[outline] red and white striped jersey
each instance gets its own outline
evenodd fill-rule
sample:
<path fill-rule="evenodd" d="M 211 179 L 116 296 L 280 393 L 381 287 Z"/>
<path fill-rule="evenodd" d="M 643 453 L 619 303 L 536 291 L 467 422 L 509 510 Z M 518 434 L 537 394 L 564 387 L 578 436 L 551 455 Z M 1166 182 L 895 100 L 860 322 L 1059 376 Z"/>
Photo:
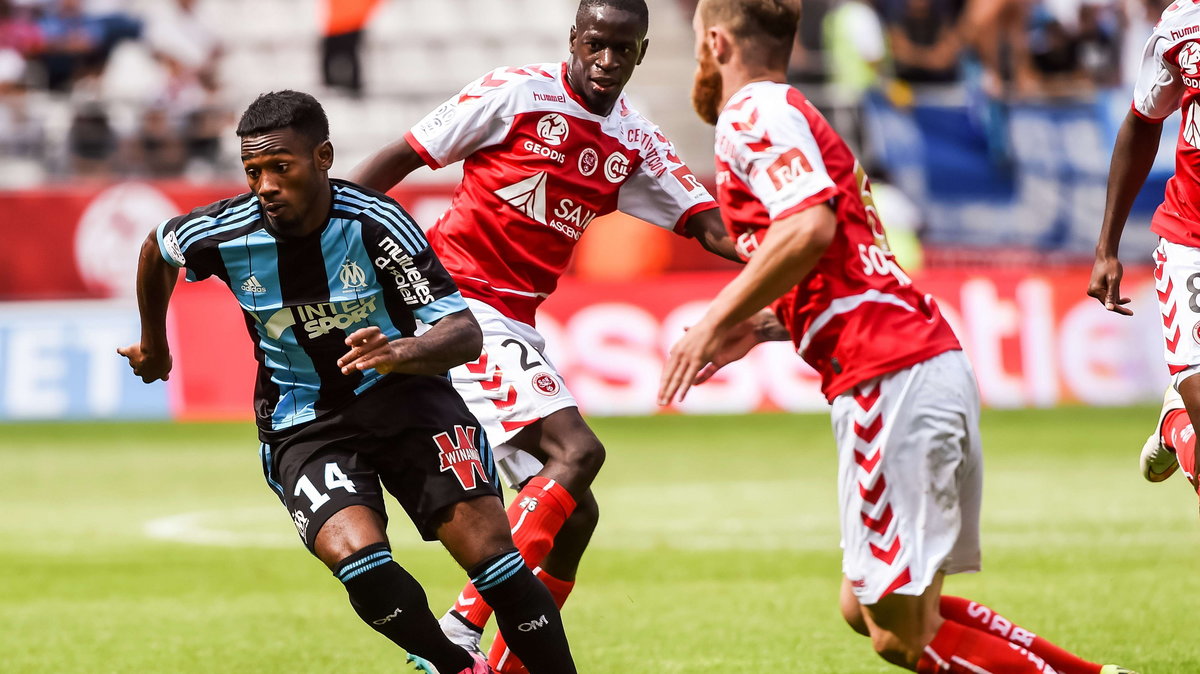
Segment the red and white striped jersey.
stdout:
<path fill-rule="evenodd" d="M 1177 142 L 1175 175 L 1168 180 L 1164 200 L 1152 218 L 1152 231 L 1171 242 L 1191 246 L 1200 246 L 1200 4 L 1192 0 L 1179 0 L 1166 9 L 1146 45 L 1134 93 L 1133 112 L 1147 121 L 1159 122 L 1183 107 L 1183 120 Z"/>
<path fill-rule="evenodd" d="M 844 141 L 801 93 L 786 84 L 765 81 L 748 84 L 731 98 L 721 114 L 716 128 L 717 183 L 722 215 L 744 258 L 751 257 L 772 223 L 823 203 L 836 210 L 837 235 L 810 275 L 773 305 L 776 315 L 789 330 L 799 354 L 822 376 L 822 391 L 830 399 L 859 383 L 961 347 L 932 298 L 919 292 L 896 263 L 874 205 L 867 176 Z"/>
<path fill-rule="evenodd" d="M 566 63 L 495 69 L 432 112 L 406 134 L 407 141 L 433 169 L 463 160 L 463 176 L 450 208 L 429 232 L 430 243 L 465 295 L 487 303 L 508 317 L 533 325 L 536 308 L 556 287 L 582 234 L 595 217 L 619 210 L 680 234 L 692 214 L 718 206 L 676 154 L 672 143 L 621 96 L 609 116 L 593 115 L 566 82 Z"/>

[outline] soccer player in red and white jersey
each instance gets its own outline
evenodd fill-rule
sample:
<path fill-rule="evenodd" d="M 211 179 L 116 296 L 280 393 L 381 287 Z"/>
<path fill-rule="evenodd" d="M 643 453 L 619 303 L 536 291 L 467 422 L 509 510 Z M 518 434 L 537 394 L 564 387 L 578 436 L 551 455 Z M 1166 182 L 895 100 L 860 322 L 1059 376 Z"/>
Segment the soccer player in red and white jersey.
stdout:
<path fill-rule="evenodd" d="M 954 334 L 931 297 L 918 291 L 895 262 L 873 202 L 868 178 L 844 142 L 800 92 L 787 84 L 786 69 L 799 15 L 796 0 L 701 0 L 695 17 L 697 74 L 692 100 L 700 116 L 716 126 L 718 203 L 747 265 L 719 294 L 703 317 L 674 345 L 664 371 L 659 402 L 665 405 L 763 341 L 791 339 L 800 355 L 821 374 L 823 390 L 831 403 L 837 445 L 843 557 L 842 613 L 854 630 L 871 637 L 875 651 L 889 662 L 916 672 L 1105 674 L 1127 670 L 1090 663 L 1058 648 L 973 601 L 941 594 L 944 575 L 980 570 L 979 515 L 982 475 L 978 393 L 974 376 Z"/>
<path fill-rule="evenodd" d="M 682 162 L 660 130 L 634 110 L 622 90 L 647 51 L 648 12 L 644 0 L 582 0 L 570 33 L 570 58 L 565 62 L 496 69 L 470 85 L 351 173 L 357 182 L 385 192 L 422 164 L 436 169 L 462 160 L 464 174 L 449 210 L 428 233 L 430 243 L 460 288 L 485 333 L 482 358 L 450 372 L 455 385 L 489 435 L 502 477 L 521 490 L 508 511 L 515 542 L 561 605 L 572 588 L 579 560 L 597 522 L 598 510 L 589 488 L 604 459 L 603 447 L 579 414 L 575 400 L 544 353 L 545 340 L 535 329 L 535 311 L 556 286 L 579 240 L 595 217 L 619 210 L 680 234 L 692 236 L 712 252 L 738 259 L 713 199 Z M 478 648 L 479 636 L 492 611 L 469 585 L 441 623 L 455 641 Z M 488 659 L 501 673 L 524 670 L 507 656 L 502 637 L 497 639 Z"/>
<path fill-rule="evenodd" d="M 1200 377 L 1192 376 L 1200 372 L 1200 197 L 1200 4 L 1183 0 L 1167 6 L 1146 45 L 1131 108 L 1118 133 L 1110 167 L 1106 208 L 1088 292 L 1110 311 L 1131 316 L 1130 298 L 1122 296 L 1120 289 L 1123 272 L 1118 253 L 1121 236 L 1133 202 L 1144 183 L 1158 152 L 1163 120 L 1183 107 L 1184 117 L 1176 147 L 1176 173 L 1167 182 L 1164 200 L 1152 217 L 1151 230 L 1161 238 L 1154 254 L 1156 287 L 1162 317 L 1165 359 L 1171 378 L 1157 426 L 1142 448 L 1141 461 L 1143 475 L 1152 482 L 1166 480 L 1180 465 L 1194 488 L 1200 492 L 1193 421 L 1200 420 Z"/>

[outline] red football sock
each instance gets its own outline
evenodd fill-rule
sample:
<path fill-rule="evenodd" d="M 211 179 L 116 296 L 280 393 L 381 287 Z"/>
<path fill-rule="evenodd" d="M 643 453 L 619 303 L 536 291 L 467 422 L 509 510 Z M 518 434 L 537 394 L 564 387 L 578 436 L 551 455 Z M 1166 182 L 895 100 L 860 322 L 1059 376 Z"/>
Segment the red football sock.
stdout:
<path fill-rule="evenodd" d="M 473 585 L 468 582 L 464 587 L 451 610 L 457 613 L 468 622 L 482 631 L 486 625 L 492 614 L 492 609 L 484 601 Z"/>
<path fill-rule="evenodd" d="M 488 654 L 489 665 L 500 674 L 527 674 L 528 671 L 516 656 L 507 647 L 502 634 L 497 633 Z M 557 607 L 561 609 L 574 586 L 576 582 L 562 580 L 549 575 L 543 569 L 537 568 L 534 573 L 546 586 L 553 597 Z"/>
<path fill-rule="evenodd" d="M 1022 647 L 983 631 L 970 628 L 951 620 L 946 620 L 926 649 L 916 668 L 917 674 L 1050 674 L 1057 671 L 1040 657 Z"/>
<path fill-rule="evenodd" d="M 1008 620 L 987 607 L 964 598 L 942 595 L 940 605 L 940 612 L 943 618 L 973 629 L 988 632 L 1027 649 L 1044 660 L 1060 674 L 1098 674 L 1102 666 L 1084 660 Z"/>
<path fill-rule="evenodd" d="M 1197 486 L 1195 442 L 1195 432 L 1189 416 L 1185 410 L 1173 410 L 1167 414 L 1163 421 L 1161 434 L 1164 446 L 1175 452 L 1181 468 L 1193 486 Z"/>
<path fill-rule="evenodd" d="M 576 506 L 575 500 L 560 483 L 552 479 L 536 476 L 527 482 L 509 507 L 507 512 L 514 542 L 528 567 L 536 567 L 551 549 L 555 537 Z M 472 585 L 467 583 L 452 609 L 472 624 L 482 629 L 492 614 L 491 608 L 485 603 Z"/>

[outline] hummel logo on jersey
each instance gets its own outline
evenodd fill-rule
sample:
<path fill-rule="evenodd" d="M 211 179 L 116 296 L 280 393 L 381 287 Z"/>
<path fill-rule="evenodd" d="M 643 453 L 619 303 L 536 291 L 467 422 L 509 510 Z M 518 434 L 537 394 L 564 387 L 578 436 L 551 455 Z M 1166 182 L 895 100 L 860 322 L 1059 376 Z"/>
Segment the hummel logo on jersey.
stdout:
<path fill-rule="evenodd" d="M 261 285 L 254 275 L 253 275 L 241 285 L 241 290 L 244 292 L 254 294 L 259 294 L 266 293 L 267 289 Z"/>
<path fill-rule="evenodd" d="M 365 273 L 361 267 L 355 262 L 347 259 L 343 264 L 339 273 L 339 279 L 343 284 L 343 291 L 355 290 L 364 288 L 367 286 Z"/>
<path fill-rule="evenodd" d="M 546 172 L 540 172 L 511 186 L 496 190 L 495 194 L 528 217 L 540 223 L 546 224 Z"/>

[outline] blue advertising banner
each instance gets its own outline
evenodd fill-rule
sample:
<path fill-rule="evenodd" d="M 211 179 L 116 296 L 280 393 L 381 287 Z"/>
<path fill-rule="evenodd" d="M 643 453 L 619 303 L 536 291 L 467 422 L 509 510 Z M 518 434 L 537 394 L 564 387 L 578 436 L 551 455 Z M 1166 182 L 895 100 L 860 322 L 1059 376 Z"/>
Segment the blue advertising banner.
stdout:
<path fill-rule="evenodd" d="M 167 386 L 163 381 L 148 386 L 133 375 L 125 360 L 116 353 L 116 348 L 137 341 L 139 332 L 137 309 L 131 302 L 101 301 L 0 303 L 0 420 L 89 419 L 161 419 L 170 416 Z"/>

